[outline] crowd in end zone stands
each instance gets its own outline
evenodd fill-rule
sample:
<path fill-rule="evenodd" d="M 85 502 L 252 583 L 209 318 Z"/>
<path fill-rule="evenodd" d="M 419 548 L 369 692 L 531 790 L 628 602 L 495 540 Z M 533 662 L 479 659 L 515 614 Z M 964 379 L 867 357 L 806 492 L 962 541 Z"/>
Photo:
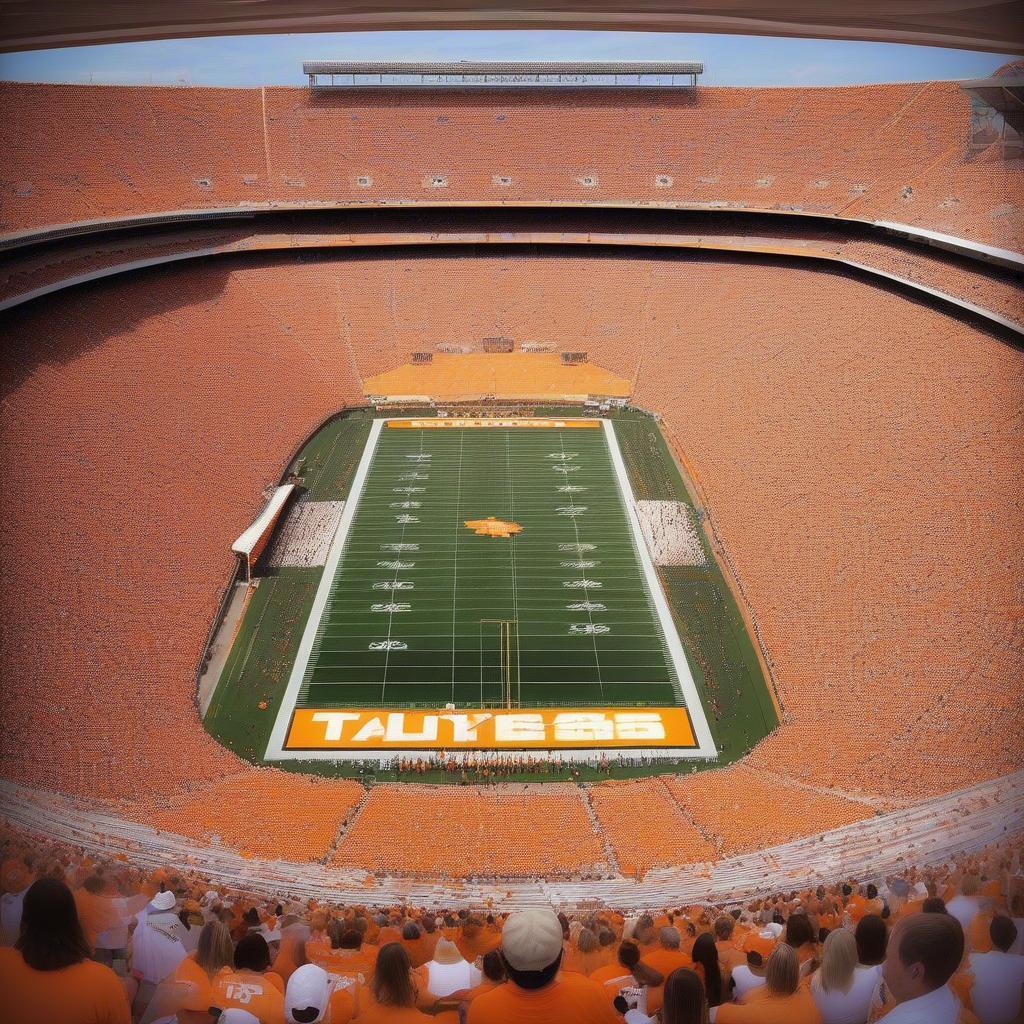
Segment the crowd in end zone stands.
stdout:
<path fill-rule="evenodd" d="M 536 909 L 332 905 L 286 894 L 272 900 L 225 888 L 194 871 L 142 870 L 124 860 L 100 861 L 80 849 L 11 835 L 0 851 L 0 1020 L 14 1024 L 319 1024 L 407 1024 L 434 1021 L 453 1024 L 872 1024 L 1020 1024 L 1024 1021 L 1024 840 L 1008 842 L 936 868 L 914 868 L 870 882 L 852 879 L 812 890 L 776 894 L 735 905 L 692 905 L 633 914 L 601 908 L 568 914 Z"/>

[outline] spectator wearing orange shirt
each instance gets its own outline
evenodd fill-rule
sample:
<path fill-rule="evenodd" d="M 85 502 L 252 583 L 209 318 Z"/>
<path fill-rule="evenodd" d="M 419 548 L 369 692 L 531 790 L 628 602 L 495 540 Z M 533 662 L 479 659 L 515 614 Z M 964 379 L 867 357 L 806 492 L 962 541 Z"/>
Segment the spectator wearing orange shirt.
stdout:
<path fill-rule="evenodd" d="M 723 984 L 727 988 L 733 969 L 746 963 L 746 957 L 736 946 L 734 939 L 736 922 L 734 917 L 728 913 L 715 918 L 713 929 L 715 942 L 723 975 Z"/>
<path fill-rule="evenodd" d="M 269 948 L 264 938 L 256 933 L 250 933 L 240 940 L 234 951 L 234 969 L 225 968 L 212 980 L 211 1005 L 223 1010 L 234 1007 L 247 1011 L 255 1016 L 261 1024 L 284 1024 L 284 984 L 280 977 L 269 972 L 270 960 Z"/>
<path fill-rule="evenodd" d="M 407 952 L 401 943 L 388 943 L 381 948 L 376 959 L 373 975 L 368 985 L 360 989 L 357 1024 L 429 1024 L 445 1018 L 430 1017 L 417 1008 L 419 996 Z"/>
<path fill-rule="evenodd" d="M 200 932 L 196 951 L 181 961 L 175 971 L 161 986 L 154 997 L 154 1002 L 168 998 L 168 993 L 160 989 L 171 990 L 171 996 L 178 990 L 174 1007 L 177 1013 L 178 1024 L 207 1024 L 209 1017 L 208 1009 L 212 1004 L 212 981 L 222 970 L 233 967 L 234 947 L 227 926 L 219 921 L 211 921 L 204 925 Z"/>
<path fill-rule="evenodd" d="M 420 967 L 431 959 L 432 951 L 429 951 L 421 928 L 413 921 L 407 921 L 402 928 L 400 942 L 405 948 L 414 969 Z"/>
<path fill-rule="evenodd" d="M 563 971 L 574 972 L 588 976 L 607 962 L 599 943 L 597 935 L 589 928 L 580 928 L 576 934 L 575 940 L 571 940 L 567 945 L 563 961 Z"/>
<path fill-rule="evenodd" d="M 692 962 L 690 957 L 681 950 L 681 935 L 677 928 L 670 926 L 661 927 L 658 934 L 659 945 L 648 953 L 642 956 L 642 962 L 660 972 L 665 978 L 679 967 L 690 967 Z"/>
<path fill-rule="evenodd" d="M 361 976 L 369 977 L 372 973 L 377 952 L 375 947 L 364 945 L 362 933 L 355 927 L 346 928 L 340 921 L 332 920 L 328 926 L 330 945 L 326 950 L 318 945 L 311 950 L 308 941 L 306 945 L 306 955 L 309 961 L 315 963 L 333 975 L 358 981 Z"/>
<path fill-rule="evenodd" d="M 15 947 L 0 949 L 0 1005 L 12 1024 L 130 1024 L 131 1016 L 127 997 L 121 981 L 110 968 L 88 959 L 90 951 L 85 941 L 72 893 L 65 883 L 52 878 L 43 878 L 33 883 L 24 897 L 19 934 Z"/>
<path fill-rule="evenodd" d="M 462 1001 L 466 1004 L 473 1002 L 476 998 L 506 982 L 504 965 L 499 951 L 495 949 L 490 951 L 484 955 L 481 961 L 482 979 L 476 986 L 462 994 Z"/>
<path fill-rule="evenodd" d="M 649 989 L 647 1000 L 648 1012 L 654 1012 L 660 1007 L 662 996 L 661 988 L 665 976 L 659 971 L 641 961 L 639 947 L 634 941 L 627 940 L 620 943 L 615 962 L 593 972 L 589 979 L 601 987 L 608 1002 L 611 1003 L 623 988 L 645 986 Z"/>
<path fill-rule="evenodd" d="M 800 966 L 796 951 L 786 943 L 780 943 L 768 959 L 765 985 L 748 992 L 745 1004 L 726 1004 L 719 1007 L 716 1024 L 821 1024 L 821 1015 L 807 987 L 800 985 Z"/>
<path fill-rule="evenodd" d="M 551 911 L 535 909 L 509 915 L 502 932 L 501 955 L 509 981 L 474 999 L 467 1013 L 467 1024 L 610 1024 L 620 1024 L 621 1018 L 595 985 L 583 975 L 559 972 L 563 954 L 563 932 L 558 919 Z"/>
<path fill-rule="evenodd" d="M 783 937 L 783 941 L 796 950 L 801 969 L 801 976 L 808 974 L 817 966 L 818 946 L 816 940 L 817 936 L 807 914 L 800 912 L 794 912 L 787 920 Z"/>

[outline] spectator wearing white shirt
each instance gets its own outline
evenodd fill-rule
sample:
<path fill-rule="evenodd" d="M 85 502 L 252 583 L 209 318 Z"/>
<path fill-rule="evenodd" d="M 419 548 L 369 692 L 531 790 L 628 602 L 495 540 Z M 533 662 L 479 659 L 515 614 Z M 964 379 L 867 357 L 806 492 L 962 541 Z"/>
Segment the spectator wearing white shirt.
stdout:
<path fill-rule="evenodd" d="M 422 970 L 427 977 L 427 987 L 429 992 L 437 998 L 448 996 L 453 993 L 473 988 L 481 981 L 481 972 L 463 958 L 456 945 L 443 937 L 436 945 L 433 959 L 426 964 Z"/>
<path fill-rule="evenodd" d="M 1011 918 L 1000 915 L 992 920 L 989 931 L 994 949 L 986 953 L 975 953 L 970 956 L 970 966 L 975 978 L 975 984 L 972 990 L 973 1009 L 981 1024 L 1011 1024 L 1018 1020 L 1024 996 L 1024 956 L 1013 955 L 1009 951 L 1018 937 L 1018 931 Z"/>
<path fill-rule="evenodd" d="M 746 953 L 747 963 L 734 968 L 731 975 L 735 1000 L 741 1002 L 746 994 L 766 984 L 766 965 L 763 955 L 754 949 Z"/>
<path fill-rule="evenodd" d="M 980 885 L 978 875 L 968 874 L 963 876 L 958 894 L 946 904 L 946 911 L 958 920 L 966 933 L 981 908 L 980 902 L 977 897 Z"/>
<path fill-rule="evenodd" d="M 821 968 L 811 977 L 811 993 L 821 1015 L 823 1024 L 865 1024 L 868 1018 L 872 996 L 877 985 L 881 971 L 881 966 L 863 966 L 858 963 L 858 949 L 853 933 L 846 928 L 831 931 L 825 940 Z"/>
<path fill-rule="evenodd" d="M 962 961 L 965 945 L 963 929 L 958 920 L 949 914 L 921 913 L 897 922 L 892 932 L 883 969 L 883 983 L 895 1005 L 885 1016 L 886 1024 L 956 1024 L 961 1010 L 960 1001 L 947 985 Z"/>

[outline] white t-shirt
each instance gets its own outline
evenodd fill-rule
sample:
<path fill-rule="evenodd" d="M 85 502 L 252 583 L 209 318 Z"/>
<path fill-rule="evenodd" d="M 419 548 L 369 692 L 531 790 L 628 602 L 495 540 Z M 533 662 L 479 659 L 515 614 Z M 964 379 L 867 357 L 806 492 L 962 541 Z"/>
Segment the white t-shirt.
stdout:
<path fill-rule="evenodd" d="M 851 985 L 847 992 L 825 991 L 820 988 L 818 976 L 813 977 L 811 983 L 811 994 L 822 1017 L 822 1024 L 865 1024 L 868 1018 L 872 996 L 880 976 L 881 966 L 868 966 L 858 965 L 855 969 Z"/>
<path fill-rule="evenodd" d="M 0 946 L 13 946 L 19 937 L 22 914 L 23 902 L 29 886 L 17 893 L 4 893 L 0 899 Z"/>
<path fill-rule="evenodd" d="M 960 1001 L 946 985 L 928 994 L 897 1005 L 884 1016 L 885 1024 L 957 1024 L 961 1008 Z"/>
<path fill-rule="evenodd" d="M 973 1009 L 982 1024 L 1009 1024 L 1019 1012 L 1021 989 L 1024 984 L 1024 957 L 998 951 L 970 955 L 970 965 L 975 977 L 975 984 L 972 990 Z"/>
<path fill-rule="evenodd" d="M 974 918 L 980 910 L 980 905 L 976 899 L 958 894 L 948 903 L 946 908 L 949 914 L 956 918 L 966 932 Z"/>
<path fill-rule="evenodd" d="M 764 985 L 766 981 L 765 977 L 755 975 L 748 965 L 742 964 L 732 970 L 732 978 L 735 988 L 736 999 L 740 1000 L 745 994 L 754 989 Z"/>
<path fill-rule="evenodd" d="M 463 959 L 453 964 L 443 964 L 433 961 L 427 963 L 428 979 L 428 991 L 433 995 L 440 998 L 461 990 L 472 988 L 480 982 L 482 976 L 480 971 Z"/>
<path fill-rule="evenodd" d="M 186 951 L 181 939 L 184 928 L 181 922 L 173 912 L 144 913 L 139 915 L 140 921 L 132 936 L 131 964 L 133 971 L 137 971 L 145 981 L 157 984 L 172 973 L 186 955 Z"/>

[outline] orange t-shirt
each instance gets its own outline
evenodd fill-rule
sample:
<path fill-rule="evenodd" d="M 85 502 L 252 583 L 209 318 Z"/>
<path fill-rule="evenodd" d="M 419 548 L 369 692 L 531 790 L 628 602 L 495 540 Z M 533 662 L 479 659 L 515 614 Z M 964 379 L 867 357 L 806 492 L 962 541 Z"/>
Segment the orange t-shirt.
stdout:
<path fill-rule="evenodd" d="M 221 1009 L 238 1008 L 246 1010 L 257 1017 L 261 1024 L 284 1024 L 284 996 L 278 985 L 281 979 L 247 970 L 236 971 L 226 967 L 213 978 L 210 1004 Z"/>
<path fill-rule="evenodd" d="M 718 1007 L 717 1024 L 821 1024 L 822 1018 L 808 987 L 802 986 L 791 996 L 780 996 L 770 993 L 764 985 L 746 993 L 744 1004 L 728 1003 Z"/>
<path fill-rule="evenodd" d="M 588 976 L 598 969 L 607 964 L 607 958 L 604 952 L 599 949 L 584 953 L 573 947 L 566 950 L 563 955 L 562 970 L 568 972 L 576 973 Z"/>
<path fill-rule="evenodd" d="M 173 973 L 172 977 L 175 982 L 182 982 L 187 984 L 192 988 L 181 1005 L 181 1009 L 201 1012 L 207 1011 L 212 1004 L 212 987 L 211 982 L 206 973 L 197 963 L 194 952 L 183 959 Z"/>
<path fill-rule="evenodd" d="M 507 982 L 497 982 L 485 977 L 480 983 L 466 992 L 463 998 L 465 1002 L 471 1002 L 480 996 Z"/>
<path fill-rule="evenodd" d="M 642 957 L 642 962 L 662 973 L 665 979 L 677 968 L 693 968 L 693 962 L 691 958 L 680 950 L 675 950 L 660 948 Z"/>
<path fill-rule="evenodd" d="M 110 968 L 89 960 L 55 971 L 38 971 L 25 964 L 20 951 L 12 948 L 0 948 L 0 989 L 3 1011 L 13 1013 L 10 1024 L 131 1024 L 131 1014 L 125 990 L 119 978 Z"/>
<path fill-rule="evenodd" d="M 311 962 L 321 967 L 329 973 L 341 977 L 356 977 L 361 974 L 368 979 L 373 973 L 376 960 L 376 948 L 363 946 L 360 950 L 352 950 L 337 948 L 325 950 L 318 948 L 310 954 L 307 946 L 307 956 Z"/>
<path fill-rule="evenodd" d="M 525 990 L 510 982 L 499 986 L 475 999 L 469 1006 L 467 1024 L 593 1024 L 621 1024 L 622 1019 L 594 983 L 582 975 L 571 973 L 560 973 L 550 985 L 536 990 Z"/>

